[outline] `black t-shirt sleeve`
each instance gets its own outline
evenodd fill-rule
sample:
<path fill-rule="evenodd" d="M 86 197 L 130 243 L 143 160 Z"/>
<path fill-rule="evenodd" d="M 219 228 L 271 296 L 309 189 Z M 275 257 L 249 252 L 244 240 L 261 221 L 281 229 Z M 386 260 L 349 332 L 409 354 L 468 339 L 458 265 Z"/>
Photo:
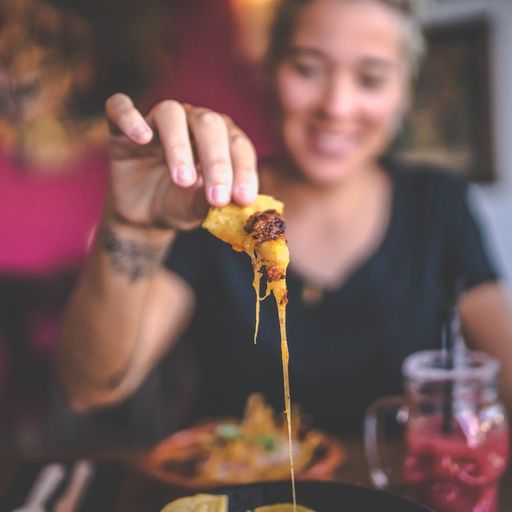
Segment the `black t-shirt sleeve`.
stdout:
<path fill-rule="evenodd" d="M 445 235 L 446 246 L 448 250 L 449 264 L 452 271 L 457 277 L 458 285 L 461 290 L 467 290 L 480 284 L 498 279 L 497 272 L 488 252 L 486 243 L 481 226 L 469 202 L 467 185 L 452 177 L 447 177 L 444 181 L 445 192 L 443 196 L 446 223 Z"/>

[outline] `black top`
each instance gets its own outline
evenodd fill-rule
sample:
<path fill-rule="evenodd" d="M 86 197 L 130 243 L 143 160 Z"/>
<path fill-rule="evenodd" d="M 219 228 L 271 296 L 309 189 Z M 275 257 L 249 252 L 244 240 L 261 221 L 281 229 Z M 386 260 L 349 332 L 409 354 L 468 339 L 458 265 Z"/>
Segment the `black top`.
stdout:
<path fill-rule="evenodd" d="M 483 245 L 478 226 L 468 206 L 466 188 L 453 177 L 429 170 L 407 170 L 395 168 L 390 172 L 393 194 L 392 209 L 389 224 L 382 242 L 375 252 L 356 269 L 340 288 L 326 292 L 313 304 L 303 301 L 303 280 L 290 269 L 287 276 L 288 286 L 287 330 L 290 353 L 290 374 L 292 403 L 301 405 L 314 424 L 339 435 L 347 436 L 361 433 L 364 409 L 378 397 L 401 392 L 401 363 L 412 352 L 440 346 L 440 329 L 455 289 L 466 289 L 497 278 Z M 203 229 L 179 235 L 165 264 L 180 275 L 196 290 L 197 306 L 188 337 L 197 344 L 202 380 L 198 410 L 200 415 L 215 416 L 241 413 L 246 398 L 251 392 L 261 391 L 277 410 L 283 410 L 283 392 L 278 320 L 273 297 L 262 302 L 260 328 L 257 346 L 252 343 L 255 317 L 255 295 L 252 286 L 252 268 L 248 256 L 236 252 Z"/>

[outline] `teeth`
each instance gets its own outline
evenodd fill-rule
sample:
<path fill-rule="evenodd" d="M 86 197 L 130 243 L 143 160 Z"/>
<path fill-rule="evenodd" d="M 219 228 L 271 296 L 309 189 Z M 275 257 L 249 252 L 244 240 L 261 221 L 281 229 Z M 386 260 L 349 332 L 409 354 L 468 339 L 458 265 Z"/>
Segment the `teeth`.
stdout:
<path fill-rule="evenodd" d="M 340 155 L 348 153 L 355 148 L 355 142 L 353 138 L 337 134 L 331 134 L 324 133 L 318 134 L 314 138 L 315 145 L 320 152 L 324 152 L 333 155 Z"/>

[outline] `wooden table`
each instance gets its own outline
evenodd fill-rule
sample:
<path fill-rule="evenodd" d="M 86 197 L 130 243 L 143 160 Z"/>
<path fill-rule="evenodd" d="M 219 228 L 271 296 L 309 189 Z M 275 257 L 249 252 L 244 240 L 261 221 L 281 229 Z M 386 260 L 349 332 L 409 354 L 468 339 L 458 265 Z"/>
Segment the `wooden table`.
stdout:
<path fill-rule="evenodd" d="M 148 477 L 134 467 L 133 462 L 136 458 L 136 454 L 119 453 L 115 454 L 98 453 L 89 458 L 95 462 L 97 479 L 100 485 L 93 485 L 80 511 L 109 512 L 123 512 L 158 511 L 163 504 L 183 494 L 183 492 Z M 0 496 L 18 483 L 23 473 L 27 471 L 27 465 L 41 465 L 47 462 L 60 461 L 71 465 L 78 457 L 65 454 L 54 456 L 42 455 L 27 457 L 16 456 L 0 458 Z M 346 446 L 346 461 L 337 473 L 336 478 L 340 482 L 364 485 L 369 485 L 368 469 L 362 443 L 353 443 Z M 512 469 L 509 469 L 501 483 L 499 512 L 512 512 Z M 94 491 L 95 495 L 90 494 Z"/>

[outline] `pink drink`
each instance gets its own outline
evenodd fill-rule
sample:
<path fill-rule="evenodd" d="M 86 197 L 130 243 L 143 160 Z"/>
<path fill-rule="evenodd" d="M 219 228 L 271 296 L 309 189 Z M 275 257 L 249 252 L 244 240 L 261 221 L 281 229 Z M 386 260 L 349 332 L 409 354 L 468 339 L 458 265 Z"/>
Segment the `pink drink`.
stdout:
<path fill-rule="evenodd" d="M 406 454 L 403 465 L 403 476 L 406 483 L 410 485 L 415 498 L 420 502 L 432 508 L 437 512 L 497 512 L 498 483 L 507 466 L 509 451 L 509 434 L 506 425 L 495 426 L 491 424 L 487 433 L 481 424 L 476 433 L 468 436 L 457 425 L 449 435 L 441 433 L 439 425 L 421 423 L 409 424 L 406 431 Z"/>
<path fill-rule="evenodd" d="M 412 354 L 405 359 L 402 369 L 405 379 L 405 396 L 383 397 L 369 407 L 365 420 L 365 443 L 372 483 L 379 488 L 388 489 L 393 485 L 405 483 L 415 499 L 438 512 L 497 512 L 497 500 L 499 481 L 507 467 L 509 455 L 509 430 L 506 411 L 498 396 L 499 362 L 486 354 L 467 350 L 461 345 L 454 352 L 453 365 L 447 366 L 447 352 L 442 350 L 424 351 Z M 397 459 L 389 456 L 386 427 L 389 417 L 403 426 L 405 455 L 402 460 L 401 471 L 394 471 L 389 462 Z M 401 479 L 395 478 L 401 473 Z"/>

